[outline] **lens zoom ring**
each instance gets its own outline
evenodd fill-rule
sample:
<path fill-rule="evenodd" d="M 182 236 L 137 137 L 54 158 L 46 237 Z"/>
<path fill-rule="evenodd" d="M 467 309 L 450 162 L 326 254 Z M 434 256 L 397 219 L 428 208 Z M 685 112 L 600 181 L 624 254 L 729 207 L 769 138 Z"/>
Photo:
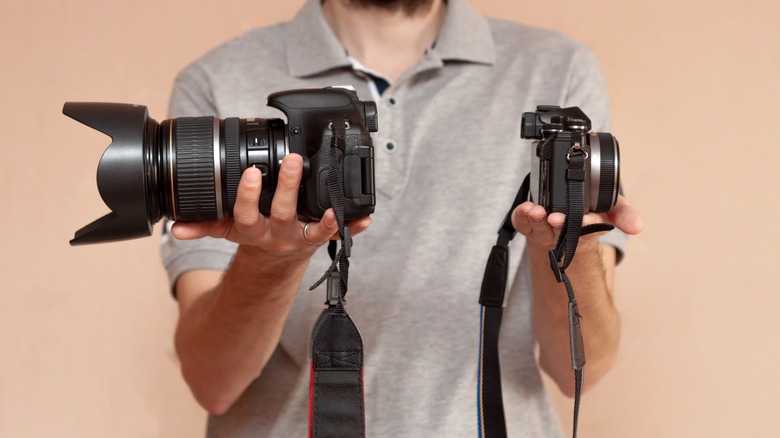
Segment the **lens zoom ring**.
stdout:
<path fill-rule="evenodd" d="M 601 157 L 599 187 L 599 197 L 597 206 L 599 212 L 604 212 L 609 211 L 612 207 L 612 201 L 614 197 L 614 193 L 617 188 L 615 185 L 615 172 L 617 171 L 615 160 L 615 144 L 614 139 L 611 134 L 603 133 L 599 133 L 599 142 L 601 146 Z"/>
<path fill-rule="evenodd" d="M 176 188 L 177 220 L 194 221 L 213 220 L 217 219 L 214 168 L 213 118 L 209 117 L 177 118 L 176 137 Z"/>
<path fill-rule="evenodd" d="M 225 174 L 227 189 L 227 198 L 226 215 L 232 216 L 233 208 L 235 204 L 237 191 L 242 172 L 241 167 L 239 136 L 240 127 L 238 118 L 229 118 L 225 120 L 225 165 L 226 167 Z"/>

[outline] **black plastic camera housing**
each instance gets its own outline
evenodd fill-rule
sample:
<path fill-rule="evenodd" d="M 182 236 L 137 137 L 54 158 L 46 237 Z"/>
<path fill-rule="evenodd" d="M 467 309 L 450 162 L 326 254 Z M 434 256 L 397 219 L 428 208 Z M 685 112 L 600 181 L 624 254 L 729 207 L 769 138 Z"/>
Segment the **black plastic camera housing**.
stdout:
<path fill-rule="evenodd" d="M 617 139 L 609 133 L 591 132 L 591 121 L 578 107 L 538 106 L 536 112 L 527 112 L 522 115 L 521 138 L 538 139 L 533 145 L 533 151 L 531 173 L 531 196 L 533 201 L 545 208 L 548 213 L 557 212 L 567 213 L 568 206 L 566 174 L 569 162 L 569 154 L 576 149 L 584 151 L 586 157 L 585 168 L 584 213 L 593 212 L 606 212 L 612 209 L 617 201 L 619 189 L 619 147 Z"/>
<path fill-rule="evenodd" d="M 282 119 L 195 117 L 184 117 L 157 122 L 149 117 L 145 106 L 111 103 L 65 103 L 63 114 L 110 136 L 112 141 L 101 158 L 97 172 L 97 184 L 101 196 L 111 212 L 77 231 L 71 245 L 97 243 L 151 236 L 153 224 L 163 217 L 184 221 L 209 221 L 231 216 L 241 175 L 250 165 L 259 168 L 263 176 L 259 211 L 269 215 L 281 160 L 290 153 L 300 154 L 304 161 L 304 172 L 298 197 L 298 214 L 306 219 L 318 220 L 331 205 L 327 184 L 335 123 L 346 126 L 342 155 L 342 190 L 345 201 L 345 219 L 351 220 L 369 216 L 375 209 L 373 146 L 370 134 L 378 129 L 377 110 L 374 101 L 360 101 L 354 89 L 341 87 L 281 91 L 268 96 L 268 105 L 281 111 L 287 116 L 287 124 Z"/>

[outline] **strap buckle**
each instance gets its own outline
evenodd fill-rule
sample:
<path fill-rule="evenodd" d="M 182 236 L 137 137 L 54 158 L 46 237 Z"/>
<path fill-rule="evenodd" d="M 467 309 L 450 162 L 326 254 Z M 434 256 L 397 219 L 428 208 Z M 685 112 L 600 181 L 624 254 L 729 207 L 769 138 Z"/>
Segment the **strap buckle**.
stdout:
<path fill-rule="evenodd" d="M 587 160 L 589 156 L 588 150 L 583 148 L 582 147 L 580 142 L 575 142 L 573 146 L 567 151 L 566 158 L 567 162 L 570 162 L 573 154 L 583 154 L 583 160 Z"/>
<path fill-rule="evenodd" d="M 339 303 L 340 295 L 340 275 L 339 271 L 334 269 L 329 274 L 327 278 L 326 289 L 326 300 L 325 304 L 329 306 L 335 306 Z M 343 298 L 342 303 L 346 301 Z"/>
<path fill-rule="evenodd" d="M 349 228 L 345 226 L 343 234 L 342 247 L 344 251 L 344 256 L 348 259 L 351 255 L 352 240 Z"/>

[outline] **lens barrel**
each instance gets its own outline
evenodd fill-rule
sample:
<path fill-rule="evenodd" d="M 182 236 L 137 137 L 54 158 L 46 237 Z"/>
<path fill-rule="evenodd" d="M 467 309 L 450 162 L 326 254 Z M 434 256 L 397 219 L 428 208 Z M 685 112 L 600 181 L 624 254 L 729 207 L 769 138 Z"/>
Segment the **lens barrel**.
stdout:
<path fill-rule="evenodd" d="M 601 133 L 591 132 L 589 136 L 590 148 L 590 173 L 591 177 L 589 182 L 590 188 L 590 212 L 606 212 L 612 209 L 616 203 L 619 191 L 619 146 L 616 138 L 609 133 Z"/>
<path fill-rule="evenodd" d="M 158 141 L 147 146 L 154 152 L 146 156 L 157 157 L 156 162 L 147 163 L 148 186 L 152 188 L 149 192 L 162 216 L 178 221 L 209 221 L 231 216 L 236 200 L 238 187 L 243 171 L 250 166 L 256 167 L 261 171 L 263 178 L 260 211 L 268 215 L 275 188 L 279 164 L 287 153 L 284 135 L 284 122 L 280 119 L 249 119 L 229 118 L 222 120 L 215 117 L 183 117 L 163 121 L 160 126 L 160 134 L 150 136 Z"/>

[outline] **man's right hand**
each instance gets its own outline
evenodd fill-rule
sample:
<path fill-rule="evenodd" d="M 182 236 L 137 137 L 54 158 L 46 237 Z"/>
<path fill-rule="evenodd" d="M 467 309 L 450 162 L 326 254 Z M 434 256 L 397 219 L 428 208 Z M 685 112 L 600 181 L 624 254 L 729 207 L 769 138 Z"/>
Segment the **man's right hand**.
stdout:
<path fill-rule="evenodd" d="M 310 257 L 318 245 L 314 245 L 304 239 L 303 230 L 305 223 L 298 220 L 297 213 L 297 198 L 301 182 L 303 160 L 299 154 L 291 154 L 285 157 L 280 167 L 277 185 L 271 207 L 270 216 L 266 217 L 260 214 L 258 208 L 261 190 L 261 174 L 259 170 L 251 167 L 245 170 L 239 185 L 233 217 L 209 222 L 176 222 L 172 228 L 173 235 L 178 239 L 186 240 L 207 237 L 225 238 L 238 244 L 256 247 L 274 257 Z M 312 223 L 307 230 L 309 241 L 321 244 L 333 239 L 338 239 L 336 218 L 332 209 L 328 209 L 319 222 Z M 371 222 L 371 218 L 364 218 L 348 223 L 352 237 L 365 230 Z"/>

